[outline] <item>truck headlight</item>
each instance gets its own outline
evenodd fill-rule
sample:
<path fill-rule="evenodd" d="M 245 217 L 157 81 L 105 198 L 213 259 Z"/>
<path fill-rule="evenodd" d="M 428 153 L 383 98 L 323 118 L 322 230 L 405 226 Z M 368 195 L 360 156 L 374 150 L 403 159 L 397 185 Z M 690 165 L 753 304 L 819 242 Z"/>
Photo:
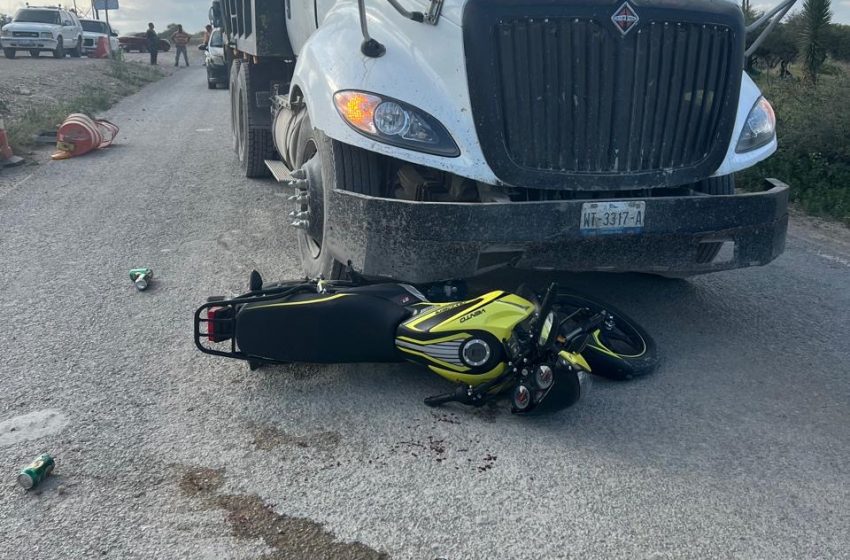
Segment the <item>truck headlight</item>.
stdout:
<path fill-rule="evenodd" d="M 460 155 L 459 149 L 443 125 L 432 116 L 403 102 L 369 93 L 350 90 L 338 91 L 334 96 L 335 105 L 340 115 L 347 124 L 363 135 L 381 142 L 430 154 L 451 157 L 456 157 Z"/>
<path fill-rule="evenodd" d="M 736 147 L 736 152 L 741 153 L 750 151 L 759 148 L 768 144 L 772 141 L 775 135 L 776 119 L 774 111 L 771 105 L 764 97 L 760 97 L 751 110 L 747 118 Z"/>
<path fill-rule="evenodd" d="M 40 35 L 41 38 L 45 38 L 52 39 L 54 38 L 52 32 L 41 32 Z"/>
<path fill-rule="evenodd" d="M 7 37 L 11 36 L 11 31 L 8 29 L 4 28 L 0 28 L 0 37 Z"/>

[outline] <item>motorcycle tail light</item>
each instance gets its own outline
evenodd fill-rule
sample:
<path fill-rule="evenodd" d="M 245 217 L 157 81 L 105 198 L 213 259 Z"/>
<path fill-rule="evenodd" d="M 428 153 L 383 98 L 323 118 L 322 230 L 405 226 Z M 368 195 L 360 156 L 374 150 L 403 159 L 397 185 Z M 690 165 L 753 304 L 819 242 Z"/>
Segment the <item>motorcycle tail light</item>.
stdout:
<path fill-rule="evenodd" d="M 212 342 L 222 342 L 228 340 L 232 337 L 232 324 L 233 312 L 232 308 L 226 307 L 216 307 L 207 309 L 207 338 Z"/>

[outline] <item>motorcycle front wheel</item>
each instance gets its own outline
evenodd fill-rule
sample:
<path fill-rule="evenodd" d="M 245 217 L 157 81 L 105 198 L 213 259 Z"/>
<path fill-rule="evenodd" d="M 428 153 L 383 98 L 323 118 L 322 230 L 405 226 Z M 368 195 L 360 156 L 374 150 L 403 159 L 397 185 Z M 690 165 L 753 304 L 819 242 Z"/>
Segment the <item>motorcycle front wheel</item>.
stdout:
<path fill-rule="evenodd" d="M 627 380 L 646 375 L 653 371 L 658 365 L 660 360 L 656 344 L 648 332 L 629 316 L 608 304 L 591 298 L 573 293 L 559 292 L 555 304 L 559 312 L 568 315 L 582 308 L 588 308 L 592 314 L 604 310 L 613 317 L 613 321 L 604 327 L 594 332 L 582 354 L 592 368 L 592 374 L 614 380 Z"/>

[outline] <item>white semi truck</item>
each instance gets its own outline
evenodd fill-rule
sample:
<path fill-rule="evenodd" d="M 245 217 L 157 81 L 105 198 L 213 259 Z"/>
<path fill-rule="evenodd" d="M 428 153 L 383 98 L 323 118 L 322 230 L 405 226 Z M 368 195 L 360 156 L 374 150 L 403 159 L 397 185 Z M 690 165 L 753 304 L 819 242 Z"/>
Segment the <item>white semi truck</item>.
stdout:
<path fill-rule="evenodd" d="M 542 270 L 638 271 L 671 276 L 685 276 L 769 263 L 783 251 L 787 227 L 788 186 L 768 178 L 762 191 L 736 194 L 732 175 L 770 156 L 777 148 L 774 111 L 744 69 L 747 33 L 762 29 L 767 34 L 795 2 L 786 0 L 748 28 L 738 3 L 722 0 L 255 0 L 215 0 L 210 19 L 225 30 L 230 61 L 233 145 L 247 177 L 271 175 L 295 188 L 290 220 L 298 239 L 305 274 L 337 277 L 344 263 L 365 274 L 419 282 L 468 277 L 502 266 Z"/>

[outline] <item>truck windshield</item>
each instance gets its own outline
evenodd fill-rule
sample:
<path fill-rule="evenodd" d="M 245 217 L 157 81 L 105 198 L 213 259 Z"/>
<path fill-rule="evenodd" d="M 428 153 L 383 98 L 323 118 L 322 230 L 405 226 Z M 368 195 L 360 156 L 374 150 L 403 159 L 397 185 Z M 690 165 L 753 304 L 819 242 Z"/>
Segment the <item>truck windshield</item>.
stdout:
<path fill-rule="evenodd" d="M 58 11 L 44 10 L 21 9 L 16 14 L 13 21 L 16 22 L 25 22 L 38 23 L 53 24 L 60 25 L 60 16 Z"/>
<path fill-rule="evenodd" d="M 86 32 L 108 34 L 108 30 L 105 22 L 91 21 L 81 21 L 82 28 Z"/>
<path fill-rule="evenodd" d="M 209 46 L 214 47 L 222 47 L 224 46 L 222 34 L 221 30 L 216 30 L 211 33 L 210 39 Z"/>

